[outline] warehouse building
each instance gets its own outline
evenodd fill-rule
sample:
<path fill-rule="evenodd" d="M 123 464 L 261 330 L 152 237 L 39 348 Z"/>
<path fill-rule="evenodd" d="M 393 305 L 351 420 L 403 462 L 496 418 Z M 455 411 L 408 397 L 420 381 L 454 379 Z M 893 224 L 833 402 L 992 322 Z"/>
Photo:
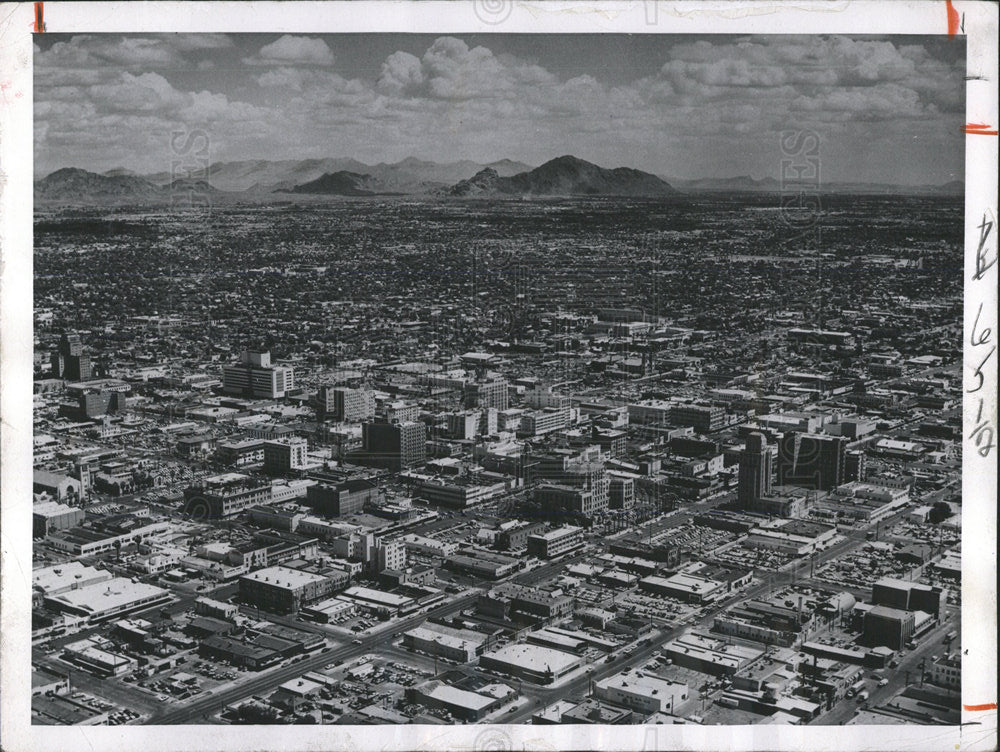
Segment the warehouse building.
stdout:
<path fill-rule="evenodd" d="M 563 677 L 580 666 L 582 661 L 580 657 L 562 651 L 536 645 L 520 644 L 512 644 L 484 654 L 480 657 L 479 664 L 483 669 L 493 670 L 537 684 L 550 684 Z"/>
<path fill-rule="evenodd" d="M 687 684 L 664 679 L 639 671 L 630 670 L 597 682 L 595 686 L 594 695 L 599 699 L 629 708 L 640 713 L 649 714 L 657 712 L 671 712 L 689 698 L 689 689 Z"/>
<path fill-rule="evenodd" d="M 173 598 L 168 591 L 152 585 L 136 582 L 126 578 L 113 578 L 107 580 L 45 597 L 44 604 L 49 610 L 88 618 L 91 623 L 101 622 L 130 613 L 147 609 L 171 602 Z"/>

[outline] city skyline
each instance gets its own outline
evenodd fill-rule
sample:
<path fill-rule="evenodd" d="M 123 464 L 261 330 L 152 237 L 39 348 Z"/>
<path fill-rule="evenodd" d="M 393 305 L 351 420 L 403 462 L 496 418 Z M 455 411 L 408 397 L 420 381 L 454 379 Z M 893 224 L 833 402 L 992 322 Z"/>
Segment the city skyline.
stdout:
<path fill-rule="evenodd" d="M 777 178 L 781 169 L 780 132 L 789 129 L 814 129 L 821 138 L 823 181 L 940 184 L 963 178 L 964 42 L 941 37 L 586 35 L 302 35 L 246 34 L 102 35 L 46 35 L 35 43 L 35 178 L 70 165 L 100 172 L 121 167 L 140 173 L 166 172 L 171 166 L 171 132 L 201 128 L 208 134 L 210 161 L 345 157 L 371 164 L 413 157 L 437 162 L 515 160 L 534 166 L 567 152 L 605 167 L 635 167 L 669 178 L 731 177 Z"/>

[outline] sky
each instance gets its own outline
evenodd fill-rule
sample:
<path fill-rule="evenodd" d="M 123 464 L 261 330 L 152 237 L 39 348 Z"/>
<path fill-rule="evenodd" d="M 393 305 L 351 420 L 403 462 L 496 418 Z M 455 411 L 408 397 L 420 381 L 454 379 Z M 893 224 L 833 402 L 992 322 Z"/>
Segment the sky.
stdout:
<path fill-rule="evenodd" d="M 440 162 L 468 159 L 482 163 L 508 158 L 534 166 L 568 153 L 606 167 L 630 166 L 670 178 L 750 176 L 779 178 L 782 167 L 781 133 L 812 129 L 819 137 L 820 180 L 933 185 L 964 178 L 965 44 L 961 37 L 643 35 L 207 34 L 149 35 L 36 35 L 34 58 L 35 177 L 69 165 L 101 172 L 121 166 L 142 174 L 169 171 L 178 161 L 193 167 L 191 145 L 206 143 L 209 161 L 350 157 L 369 164 L 413 157 Z"/>

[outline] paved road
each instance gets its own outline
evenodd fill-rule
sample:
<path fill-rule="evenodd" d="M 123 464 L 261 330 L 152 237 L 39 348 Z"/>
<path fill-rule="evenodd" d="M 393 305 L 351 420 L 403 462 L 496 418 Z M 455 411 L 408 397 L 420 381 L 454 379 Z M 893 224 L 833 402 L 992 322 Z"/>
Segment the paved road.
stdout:
<path fill-rule="evenodd" d="M 159 713 L 147 722 L 153 724 L 183 724 L 217 712 L 226 706 L 249 697 L 255 694 L 272 690 L 285 682 L 333 663 L 345 663 L 391 641 L 395 633 L 411 629 L 427 618 L 451 614 L 471 605 L 479 595 L 479 590 L 434 608 L 425 614 L 417 614 L 399 621 L 387 623 L 382 630 L 366 637 L 360 637 L 360 646 L 354 643 L 315 654 L 302 661 L 281 666 L 265 671 L 244 682 L 216 693 L 198 696 L 180 706 Z"/>
<path fill-rule="evenodd" d="M 899 667 L 875 672 L 866 669 L 865 676 L 870 677 L 874 672 L 884 676 L 890 681 L 885 687 L 878 687 L 876 681 L 868 681 L 867 686 L 870 695 L 866 706 L 873 708 L 883 705 L 907 686 L 921 683 L 922 672 L 930 669 L 931 655 L 940 655 L 947 651 L 941 640 L 950 629 L 961 630 L 957 623 L 959 610 L 952 610 L 951 616 L 921 638 L 916 650 L 899 654 Z M 811 725 L 843 725 L 853 717 L 862 704 L 853 699 L 846 699 L 841 701 L 829 711 L 811 722 Z M 924 669 L 921 668 L 921 661 L 926 661 Z"/>

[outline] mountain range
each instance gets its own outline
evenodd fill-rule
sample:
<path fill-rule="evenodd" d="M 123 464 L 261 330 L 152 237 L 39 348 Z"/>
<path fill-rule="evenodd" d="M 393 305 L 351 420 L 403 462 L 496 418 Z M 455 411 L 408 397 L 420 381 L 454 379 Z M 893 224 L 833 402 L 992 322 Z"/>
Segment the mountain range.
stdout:
<path fill-rule="evenodd" d="M 216 201 L 261 201 L 294 195 L 303 197 L 421 195 L 445 198 L 611 197 L 675 197 L 683 193 L 771 193 L 796 189 L 792 184 L 783 186 L 773 178 L 755 179 L 749 176 L 689 180 L 663 177 L 631 168 L 604 168 L 568 154 L 534 167 L 507 159 L 484 164 L 465 160 L 442 164 L 409 157 L 399 162 L 370 165 L 348 158 L 214 162 L 205 168 L 181 174 L 162 173 L 139 175 L 121 166 L 101 174 L 76 168 L 62 168 L 35 182 L 35 198 L 41 202 L 101 203 L 158 202 L 174 199 L 180 193 L 211 194 Z M 820 186 L 819 192 L 928 195 L 963 195 L 964 182 L 954 181 L 942 185 L 902 186 L 888 184 L 832 183 Z M 803 183 L 803 191 L 817 191 L 816 187 Z"/>

